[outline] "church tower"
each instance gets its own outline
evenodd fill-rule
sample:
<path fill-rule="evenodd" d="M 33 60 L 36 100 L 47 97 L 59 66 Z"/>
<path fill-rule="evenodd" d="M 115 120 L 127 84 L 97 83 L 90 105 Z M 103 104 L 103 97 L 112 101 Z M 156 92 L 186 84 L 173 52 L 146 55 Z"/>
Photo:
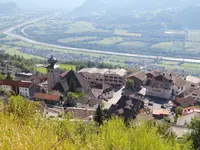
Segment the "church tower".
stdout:
<path fill-rule="evenodd" d="M 52 58 L 48 59 L 48 65 L 46 67 L 47 71 L 47 75 L 48 89 L 49 92 L 52 91 L 52 90 L 56 84 L 60 81 L 59 72 L 59 67 L 60 66 L 56 65 L 57 61 L 57 59 L 52 56 L 50 57 Z"/>

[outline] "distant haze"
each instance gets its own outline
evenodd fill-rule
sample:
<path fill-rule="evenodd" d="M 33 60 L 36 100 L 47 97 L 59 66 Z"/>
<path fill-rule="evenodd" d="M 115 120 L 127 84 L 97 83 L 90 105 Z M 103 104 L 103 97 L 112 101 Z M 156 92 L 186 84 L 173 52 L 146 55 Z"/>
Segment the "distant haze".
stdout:
<path fill-rule="evenodd" d="M 17 5 L 22 9 L 36 9 L 34 10 L 41 9 L 46 10 L 50 9 L 57 10 L 71 10 L 76 7 L 81 5 L 82 4 L 84 0 L 0 0 L 0 2 L 8 2 L 12 1 L 16 2 Z"/>

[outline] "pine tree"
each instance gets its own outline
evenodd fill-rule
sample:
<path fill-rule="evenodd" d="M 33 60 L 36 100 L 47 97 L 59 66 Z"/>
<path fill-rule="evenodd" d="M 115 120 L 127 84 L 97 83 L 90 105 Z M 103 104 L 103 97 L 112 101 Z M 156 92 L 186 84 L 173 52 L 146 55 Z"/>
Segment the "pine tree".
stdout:
<path fill-rule="evenodd" d="M 103 124 L 103 109 L 102 111 L 100 104 L 96 110 L 96 111 L 94 115 L 94 119 L 99 125 L 99 126 Z"/>

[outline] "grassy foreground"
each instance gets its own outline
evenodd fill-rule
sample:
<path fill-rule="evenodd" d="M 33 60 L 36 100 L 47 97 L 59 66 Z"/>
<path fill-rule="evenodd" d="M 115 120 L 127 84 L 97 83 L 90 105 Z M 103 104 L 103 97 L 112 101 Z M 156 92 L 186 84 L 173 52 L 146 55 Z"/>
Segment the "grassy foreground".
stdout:
<path fill-rule="evenodd" d="M 39 113 L 34 110 L 38 108 L 39 104 L 28 101 L 19 96 L 15 97 L 11 97 L 9 104 L 3 112 L 1 104 L 0 121 L 0 149 L 8 149 L 23 150 L 27 149 L 34 150 L 38 149 L 41 150 L 99 150 L 187 150 L 191 148 L 190 142 L 186 142 L 183 144 L 179 142 L 174 138 L 165 134 L 161 134 L 158 127 L 156 127 L 151 123 L 141 123 L 136 126 L 132 125 L 126 126 L 122 119 L 113 119 L 109 121 L 105 121 L 103 125 L 99 127 L 95 122 L 85 123 L 80 121 L 74 122 L 69 121 L 70 117 L 66 117 L 62 120 L 50 119 L 45 118 Z"/>

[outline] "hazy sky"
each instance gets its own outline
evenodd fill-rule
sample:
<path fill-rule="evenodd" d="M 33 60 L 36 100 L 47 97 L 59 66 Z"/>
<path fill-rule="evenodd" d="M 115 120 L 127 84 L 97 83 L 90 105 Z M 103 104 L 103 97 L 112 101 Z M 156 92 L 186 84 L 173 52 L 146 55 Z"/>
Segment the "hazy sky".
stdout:
<path fill-rule="evenodd" d="M 2 2 L 15 1 L 20 8 L 42 8 L 46 9 L 44 8 L 59 9 L 66 9 L 70 8 L 71 9 L 80 5 L 81 5 L 81 3 L 85 0 L 0 0 L 0 2 Z"/>

